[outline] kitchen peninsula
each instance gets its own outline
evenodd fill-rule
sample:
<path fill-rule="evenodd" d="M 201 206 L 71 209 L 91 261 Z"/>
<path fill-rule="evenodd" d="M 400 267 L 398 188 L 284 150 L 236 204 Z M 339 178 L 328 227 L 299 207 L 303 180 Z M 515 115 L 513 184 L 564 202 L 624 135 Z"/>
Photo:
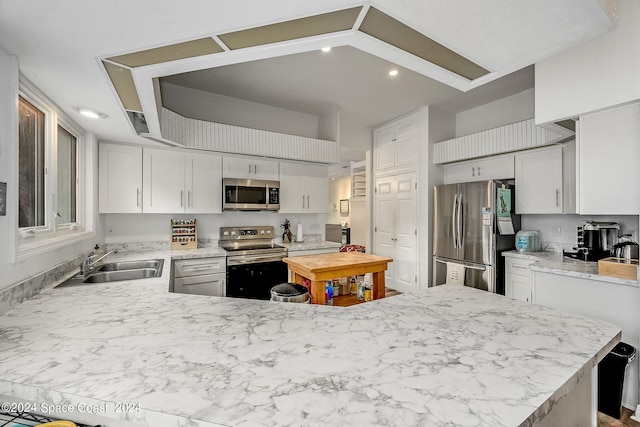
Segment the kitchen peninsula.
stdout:
<path fill-rule="evenodd" d="M 60 414 L 65 417 L 113 426 L 130 426 L 337 425 L 465 425 L 469 426 L 568 425 L 587 425 L 595 416 L 590 397 L 592 369 L 620 339 L 620 329 L 610 324 L 468 288 L 446 285 L 378 300 L 348 308 L 168 293 L 171 258 L 182 255 L 166 252 L 117 254 L 113 260 L 165 257 L 163 277 L 103 284 L 49 289 L 0 317 L 0 394 L 40 404 L 95 405 L 96 413 Z M 115 404 L 134 403 L 130 410 L 117 412 Z"/>

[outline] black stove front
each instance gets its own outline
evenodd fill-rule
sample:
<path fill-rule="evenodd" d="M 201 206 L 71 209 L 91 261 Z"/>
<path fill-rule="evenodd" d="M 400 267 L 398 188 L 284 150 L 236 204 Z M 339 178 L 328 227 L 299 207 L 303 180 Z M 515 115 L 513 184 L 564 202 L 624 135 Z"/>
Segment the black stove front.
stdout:
<path fill-rule="evenodd" d="M 226 276 L 227 274 L 226 296 L 229 297 L 269 300 L 271 288 L 281 283 L 286 283 L 288 280 L 288 269 L 286 264 L 282 261 L 270 261 L 255 263 L 231 265 L 227 266 Z"/>
<path fill-rule="evenodd" d="M 275 245 L 273 241 L 274 229 L 270 226 L 254 226 L 252 227 L 224 227 L 220 229 L 220 246 L 228 252 L 226 275 L 226 296 L 230 297 L 269 300 L 271 288 L 277 285 L 288 281 L 288 267 L 282 260 L 287 254 L 287 250 L 283 247 Z"/>

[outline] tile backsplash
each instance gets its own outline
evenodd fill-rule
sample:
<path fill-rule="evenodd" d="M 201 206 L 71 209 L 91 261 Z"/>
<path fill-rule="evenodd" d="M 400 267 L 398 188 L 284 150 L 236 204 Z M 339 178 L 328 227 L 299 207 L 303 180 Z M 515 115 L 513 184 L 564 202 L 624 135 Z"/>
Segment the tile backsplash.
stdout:
<path fill-rule="evenodd" d="M 544 250 L 560 252 L 564 249 L 571 249 L 577 245 L 577 227 L 582 225 L 583 221 L 588 220 L 606 222 L 617 222 L 620 226 L 620 234 L 629 233 L 633 234 L 633 240 L 638 242 L 639 217 L 636 215 L 612 216 L 590 215 L 521 215 L 521 226 L 523 230 L 538 230 L 540 233 L 542 246 Z M 559 226 L 560 232 L 556 232 Z"/>

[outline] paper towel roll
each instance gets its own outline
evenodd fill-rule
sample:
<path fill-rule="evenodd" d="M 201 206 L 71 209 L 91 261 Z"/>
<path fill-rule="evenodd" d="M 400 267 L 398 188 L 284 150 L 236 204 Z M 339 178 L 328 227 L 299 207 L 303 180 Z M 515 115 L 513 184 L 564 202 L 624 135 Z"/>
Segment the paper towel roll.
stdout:
<path fill-rule="evenodd" d="M 296 236 L 296 241 L 299 242 L 303 242 L 304 240 L 301 221 L 297 223 Z"/>

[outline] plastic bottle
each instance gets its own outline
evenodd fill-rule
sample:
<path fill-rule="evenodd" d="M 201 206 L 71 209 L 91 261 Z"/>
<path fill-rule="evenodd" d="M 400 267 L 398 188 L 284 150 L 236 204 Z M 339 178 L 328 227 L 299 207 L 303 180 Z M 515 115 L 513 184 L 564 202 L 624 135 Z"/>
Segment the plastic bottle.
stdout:
<path fill-rule="evenodd" d="M 372 290 L 371 281 L 372 279 L 371 274 L 367 273 L 366 275 L 365 273 L 364 284 L 364 292 L 363 290 L 364 296 L 364 301 L 371 301 L 372 299 Z"/>
<path fill-rule="evenodd" d="M 329 280 L 328 279 L 325 283 L 325 304 L 328 305 L 333 305 L 333 281 Z"/>
<path fill-rule="evenodd" d="M 358 288 L 356 278 L 355 276 L 351 276 L 350 281 L 350 294 L 352 295 L 356 295 L 358 291 Z"/>
<path fill-rule="evenodd" d="M 362 280 L 360 280 L 358 284 L 358 300 L 360 301 L 364 301 L 364 292 L 365 288 L 364 281 Z"/>

